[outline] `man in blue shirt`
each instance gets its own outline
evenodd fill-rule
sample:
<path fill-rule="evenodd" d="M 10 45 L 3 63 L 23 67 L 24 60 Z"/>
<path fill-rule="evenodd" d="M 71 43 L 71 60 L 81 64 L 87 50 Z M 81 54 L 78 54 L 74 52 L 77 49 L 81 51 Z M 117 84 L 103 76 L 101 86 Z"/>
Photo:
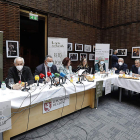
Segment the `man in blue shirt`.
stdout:
<path fill-rule="evenodd" d="M 126 66 L 128 65 L 124 63 L 124 59 L 123 58 L 119 58 L 118 61 L 118 62 L 115 67 L 115 73 L 121 74 L 125 73 L 128 66 Z"/>
<path fill-rule="evenodd" d="M 133 76 L 140 77 L 140 59 L 136 59 L 135 61 L 135 65 L 132 65 L 132 70 Z"/>
<path fill-rule="evenodd" d="M 117 50 L 114 50 L 114 52 L 112 56 L 112 67 L 115 67 L 118 62 L 118 58 L 116 54 L 117 54 Z"/>

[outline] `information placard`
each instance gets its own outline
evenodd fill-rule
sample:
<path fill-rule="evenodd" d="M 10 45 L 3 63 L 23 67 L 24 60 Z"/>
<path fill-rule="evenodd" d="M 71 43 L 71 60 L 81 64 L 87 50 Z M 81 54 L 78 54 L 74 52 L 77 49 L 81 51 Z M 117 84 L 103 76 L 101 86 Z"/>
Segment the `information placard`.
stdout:
<path fill-rule="evenodd" d="M 96 84 L 96 99 L 102 96 L 102 91 L 103 85 L 103 81 L 97 81 Z"/>

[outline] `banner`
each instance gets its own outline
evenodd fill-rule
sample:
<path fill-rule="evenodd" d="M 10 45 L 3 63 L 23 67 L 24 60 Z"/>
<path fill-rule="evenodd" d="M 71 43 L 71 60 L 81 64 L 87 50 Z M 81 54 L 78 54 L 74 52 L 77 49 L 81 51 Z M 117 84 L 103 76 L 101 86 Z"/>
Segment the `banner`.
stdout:
<path fill-rule="evenodd" d="M 96 99 L 102 96 L 102 91 L 103 85 L 103 81 L 97 81 L 96 84 Z"/>
<path fill-rule="evenodd" d="M 0 133 L 8 130 L 11 129 L 11 101 L 8 101 L 4 102 L 0 102 Z"/>
<path fill-rule="evenodd" d="M 95 49 L 96 47 L 95 52 L 95 64 L 98 63 L 99 59 L 98 61 L 99 57 L 104 57 L 105 59 L 106 72 L 107 70 L 108 72 L 109 64 L 109 56 L 110 44 L 94 44 L 96 45 Z"/>
<path fill-rule="evenodd" d="M 109 94 L 110 92 L 111 94 L 111 79 L 107 79 L 105 83 L 105 95 Z"/>
<path fill-rule="evenodd" d="M 66 38 L 62 38 L 48 37 L 48 55 L 51 55 L 53 57 L 54 65 L 56 65 L 58 67 L 62 64 L 62 60 L 66 57 L 67 57 L 67 49 L 68 39 Z"/>
<path fill-rule="evenodd" d="M 64 106 L 68 106 L 69 104 L 69 95 L 66 96 L 57 98 L 44 101 L 43 102 L 43 114 L 49 112 L 63 107 Z"/>
<path fill-rule="evenodd" d="M 4 32 L 0 31 L 0 80 L 3 81 L 3 33 Z"/>

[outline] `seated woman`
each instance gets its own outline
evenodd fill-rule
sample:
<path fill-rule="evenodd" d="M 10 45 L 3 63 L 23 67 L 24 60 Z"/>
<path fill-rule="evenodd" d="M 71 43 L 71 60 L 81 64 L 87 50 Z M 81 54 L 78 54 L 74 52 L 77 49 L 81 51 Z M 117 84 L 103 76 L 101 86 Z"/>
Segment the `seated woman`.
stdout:
<path fill-rule="evenodd" d="M 88 66 L 86 58 L 85 58 L 81 60 L 81 62 L 77 67 L 77 71 L 79 71 L 81 69 L 86 69 L 86 72 L 89 73 L 89 66 Z"/>
<path fill-rule="evenodd" d="M 106 68 L 104 60 L 106 59 L 103 57 L 99 57 L 98 61 L 99 59 L 99 62 L 95 64 L 95 71 L 98 71 L 99 73 L 99 70 L 101 74 L 106 72 Z"/>
<path fill-rule="evenodd" d="M 60 74 L 61 72 L 67 74 L 65 75 L 69 75 L 73 74 L 72 71 L 72 66 L 70 66 L 71 62 L 69 58 L 67 57 L 63 59 L 62 63 L 63 65 L 59 67 L 59 70 L 58 70 Z"/>

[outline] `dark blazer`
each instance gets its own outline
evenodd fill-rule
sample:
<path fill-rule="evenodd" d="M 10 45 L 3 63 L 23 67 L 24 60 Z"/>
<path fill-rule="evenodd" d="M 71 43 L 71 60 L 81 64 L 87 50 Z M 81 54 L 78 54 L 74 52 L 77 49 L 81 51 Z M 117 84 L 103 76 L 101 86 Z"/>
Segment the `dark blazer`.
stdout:
<path fill-rule="evenodd" d="M 116 68 L 118 69 L 114 72 L 116 73 L 120 74 L 119 73 L 121 70 L 126 72 L 127 67 L 128 68 L 127 64 L 123 63 L 124 64 L 120 66 L 118 63 L 117 63 L 115 67 Z"/>
<path fill-rule="evenodd" d="M 100 71 L 99 67 L 99 63 L 96 63 L 95 66 L 95 70 Z M 103 67 L 103 72 L 105 70 L 106 72 L 106 67 L 104 62 Z"/>
<path fill-rule="evenodd" d="M 35 72 L 34 76 L 35 75 L 40 75 L 38 74 L 42 73 L 46 76 L 44 77 L 48 77 L 46 75 L 44 63 L 40 64 L 40 65 L 36 67 Z M 57 71 L 57 67 L 54 65 L 52 65 L 51 69 L 51 73 L 55 74 L 56 73 L 60 73 Z M 39 79 L 39 82 L 42 83 L 43 79 Z"/>
<path fill-rule="evenodd" d="M 132 65 L 132 73 L 138 74 L 138 68 L 134 65 Z"/>
<path fill-rule="evenodd" d="M 32 74 L 30 68 L 26 66 L 23 66 L 23 68 L 21 78 L 22 83 L 23 82 L 27 82 L 28 84 L 29 85 L 34 83 L 34 79 Z M 9 69 L 7 78 L 6 83 L 7 87 L 9 87 L 8 84 L 9 79 L 12 78 L 13 78 L 15 83 L 18 83 L 20 79 L 18 75 L 18 74 L 17 70 L 15 66 L 14 66 Z"/>
<path fill-rule="evenodd" d="M 115 67 L 118 62 L 118 58 L 116 54 L 115 56 L 113 53 L 112 58 L 112 67 Z"/>

